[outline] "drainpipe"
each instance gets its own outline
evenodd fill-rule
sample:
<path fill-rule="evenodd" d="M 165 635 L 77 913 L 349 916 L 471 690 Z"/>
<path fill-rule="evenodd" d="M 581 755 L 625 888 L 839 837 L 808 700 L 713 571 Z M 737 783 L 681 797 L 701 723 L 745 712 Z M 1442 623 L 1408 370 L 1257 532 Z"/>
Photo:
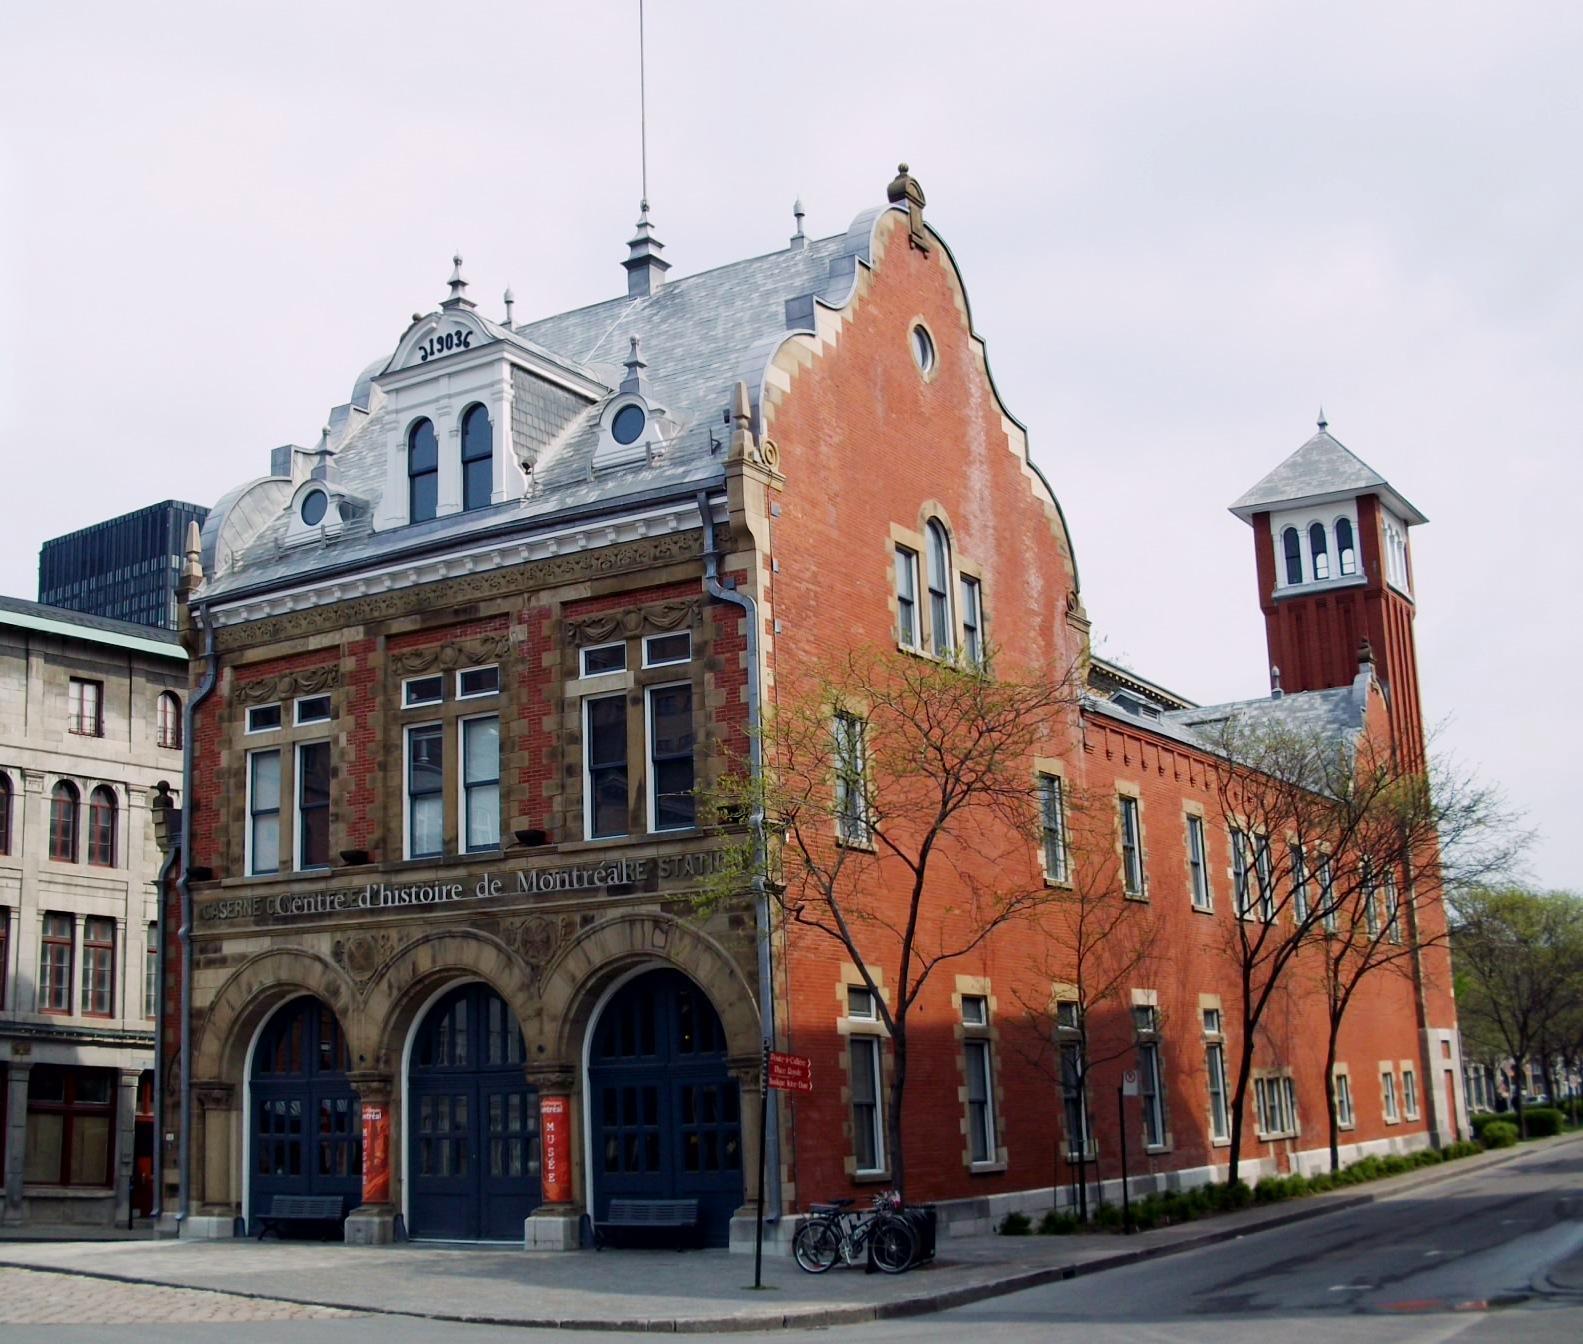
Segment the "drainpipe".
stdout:
<path fill-rule="evenodd" d="M 156 971 L 155 1055 L 153 1077 L 154 1130 L 153 1134 L 154 1156 L 155 1201 L 150 1216 L 156 1226 L 163 1213 L 165 1105 L 165 1023 L 164 988 L 166 973 L 166 894 L 171 873 L 178 856 L 178 849 L 173 846 L 165 851 L 156 880 L 158 896 Z"/>
<path fill-rule="evenodd" d="M 193 616 L 204 632 L 204 657 L 207 664 L 201 684 L 185 705 L 183 741 L 183 791 L 181 815 L 181 871 L 177 883 L 180 900 L 181 922 L 179 931 L 182 959 L 182 977 L 180 997 L 180 1100 L 177 1233 L 189 1214 L 190 1192 L 190 1155 L 192 1122 L 191 1077 L 191 1011 L 193 902 L 190 888 L 191 858 L 191 820 L 194 807 L 193 774 L 193 748 L 196 711 L 213 691 L 217 681 L 218 663 L 213 629 L 204 606 L 193 607 Z"/>
<path fill-rule="evenodd" d="M 713 598 L 739 606 L 746 616 L 747 700 L 750 764 L 755 781 L 762 777 L 761 702 L 758 604 L 751 595 L 738 591 L 733 580 L 721 583 L 711 507 L 705 491 L 698 491 L 696 498 L 704 533 L 705 587 Z M 749 817 L 755 853 L 753 885 L 757 926 L 758 982 L 761 1011 L 762 1041 L 767 1048 L 774 1049 L 775 1033 L 770 909 L 765 880 L 767 849 L 763 803 L 756 800 Z M 771 1177 L 765 1221 L 779 1223 L 782 1204 L 779 1121 L 779 1107 L 770 1105 L 773 1094 L 766 1092 L 764 1105 L 770 1106 L 766 1131 L 766 1164 Z"/>

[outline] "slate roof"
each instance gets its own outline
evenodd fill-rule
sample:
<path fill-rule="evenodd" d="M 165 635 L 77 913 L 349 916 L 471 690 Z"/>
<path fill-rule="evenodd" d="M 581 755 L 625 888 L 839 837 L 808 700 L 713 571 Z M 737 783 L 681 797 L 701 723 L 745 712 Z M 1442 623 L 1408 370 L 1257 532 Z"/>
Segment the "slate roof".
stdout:
<path fill-rule="evenodd" d="M 1372 493 L 1385 495 L 1390 506 L 1410 524 L 1424 523 L 1426 518 L 1391 487 L 1384 477 L 1334 438 L 1322 422 L 1318 431 L 1229 507 L 1232 513 L 1248 521 L 1256 513 L 1279 507 L 1295 507 L 1333 497 Z"/>
<path fill-rule="evenodd" d="M 18 598 L 0 596 L 0 625 L 13 625 L 93 642 L 133 648 L 163 656 L 171 656 L 185 660 L 186 656 L 178 633 L 163 628 L 122 621 Z"/>
<path fill-rule="evenodd" d="M 330 415 L 331 483 L 352 497 L 355 515 L 336 540 L 285 548 L 292 484 L 279 477 L 262 477 L 232 490 L 213 510 L 204 532 L 205 599 L 370 561 L 394 559 L 402 553 L 494 532 L 516 533 L 547 524 L 554 516 L 590 505 L 617 508 L 706 485 L 721 477 L 727 432 L 722 419 L 736 381 L 746 380 L 755 408 L 770 357 L 791 331 L 812 329 L 815 297 L 839 307 L 854 290 L 858 264 L 867 260 L 875 222 L 888 206 L 859 214 L 847 232 L 666 282 L 645 296 L 626 296 L 507 328 L 488 323 L 496 339 L 529 349 L 600 383 L 613 395 L 622 380 L 631 335 L 639 336 L 653 407 L 670 433 L 660 460 L 595 476 L 591 469 L 603 400 L 575 413 L 553 438 L 534 446 L 534 488 L 526 498 L 375 534 L 370 526 L 384 488 L 389 419 L 376 392 L 379 371 L 372 364 L 358 375 L 351 401 Z M 228 517 L 247 538 L 234 548 L 225 542 Z M 555 416 L 529 417 L 543 425 Z"/>

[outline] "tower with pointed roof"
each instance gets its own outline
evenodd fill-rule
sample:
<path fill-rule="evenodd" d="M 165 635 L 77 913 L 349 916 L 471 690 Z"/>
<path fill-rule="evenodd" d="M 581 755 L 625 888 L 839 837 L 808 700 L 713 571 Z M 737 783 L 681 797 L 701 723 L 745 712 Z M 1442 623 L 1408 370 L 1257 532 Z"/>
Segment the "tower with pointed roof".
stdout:
<path fill-rule="evenodd" d="M 1321 409 L 1316 433 L 1233 504 L 1230 511 L 1253 527 L 1260 601 L 1265 617 L 1269 659 L 1287 692 L 1326 689 L 1351 684 L 1362 662 L 1371 661 L 1387 696 L 1393 737 L 1404 762 L 1416 764 L 1423 760 L 1424 740 L 1413 628 L 1415 608 L 1408 529 L 1428 520 L 1382 476 L 1333 437 Z"/>

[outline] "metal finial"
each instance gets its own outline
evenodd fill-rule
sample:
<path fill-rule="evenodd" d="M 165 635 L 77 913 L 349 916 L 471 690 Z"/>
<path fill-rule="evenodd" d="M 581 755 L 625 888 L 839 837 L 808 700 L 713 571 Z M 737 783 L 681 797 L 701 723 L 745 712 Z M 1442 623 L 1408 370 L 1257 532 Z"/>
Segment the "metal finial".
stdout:
<path fill-rule="evenodd" d="M 1283 693 L 1280 668 L 1276 665 L 1272 664 L 1270 671 L 1271 699 L 1282 699 Z"/>
<path fill-rule="evenodd" d="M 796 234 L 801 237 L 804 232 L 803 222 L 805 217 L 805 211 L 800 196 L 794 201 L 793 212 L 796 223 Z"/>
<path fill-rule="evenodd" d="M 453 255 L 453 271 L 448 283 L 450 288 L 452 300 L 463 297 L 468 283 L 461 273 L 462 257 L 459 252 Z"/>
<path fill-rule="evenodd" d="M 1328 421 L 1322 404 L 1318 412 L 1317 425 L 1320 431 L 1326 431 L 1328 427 Z"/>
<path fill-rule="evenodd" d="M 508 285 L 503 294 L 503 300 L 505 311 L 505 325 L 511 327 L 513 320 L 514 293 Z"/>

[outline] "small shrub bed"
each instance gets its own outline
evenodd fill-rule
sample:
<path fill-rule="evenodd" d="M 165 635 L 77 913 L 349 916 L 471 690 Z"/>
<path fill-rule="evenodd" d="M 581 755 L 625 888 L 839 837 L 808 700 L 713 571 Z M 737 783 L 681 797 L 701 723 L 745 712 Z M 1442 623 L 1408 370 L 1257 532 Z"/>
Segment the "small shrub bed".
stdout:
<path fill-rule="evenodd" d="M 1020 1212 L 1011 1212 L 1006 1215 L 998 1229 L 1000 1234 L 1004 1236 L 1029 1236 L 1033 1226 L 1031 1218 L 1027 1214 Z"/>
<path fill-rule="evenodd" d="M 1564 1117 L 1561 1110 L 1551 1107 L 1537 1107 L 1528 1109 L 1523 1112 L 1524 1127 L 1529 1138 L 1548 1137 L 1557 1135 L 1562 1131 Z"/>
<path fill-rule="evenodd" d="M 1513 1146 L 1517 1143 L 1519 1133 L 1516 1124 L 1506 1120 L 1496 1120 L 1483 1126 L 1480 1135 L 1482 1146 L 1487 1149 L 1495 1149 Z"/>

